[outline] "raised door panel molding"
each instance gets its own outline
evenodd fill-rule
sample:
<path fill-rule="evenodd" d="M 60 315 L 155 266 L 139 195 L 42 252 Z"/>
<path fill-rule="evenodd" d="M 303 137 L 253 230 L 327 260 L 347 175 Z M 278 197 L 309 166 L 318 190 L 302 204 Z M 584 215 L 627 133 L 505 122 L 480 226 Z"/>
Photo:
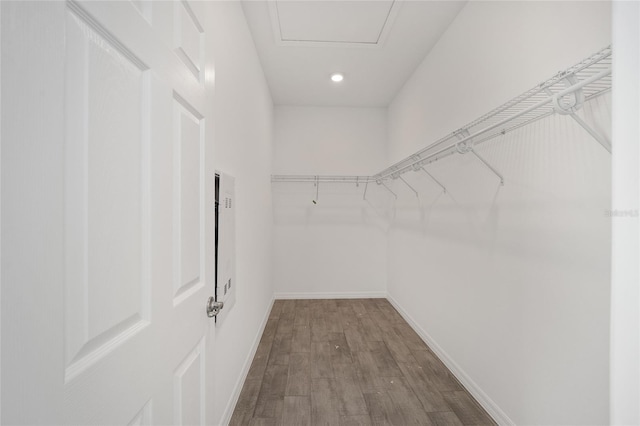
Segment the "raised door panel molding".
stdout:
<path fill-rule="evenodd" d="M 202 82 L 201 74 L 204 45 L 204 30 L 192 6 L 184 0 L 180 0 L 175 2 L 174 33 L 175 52 L 184 64 L 198 80 Z"/>
<path fill-rule="evenodd" d="M 204 240 L 202 232 L 204 228 L 204 206 L 202 202 L 204 195 L 204 123 L 203 116 L 185 100 L 174 92 L 174 247 L 174 306 L 184 300 L 204 285 Z"/>
<path fill-rule="evenodd" d="M 140 410 L 128 424 L 128 426 L 149 426 L 153 424 L 152 417 L 152 401 L 151 399 L 145 403 L 145 404 Z"/>
<path fill-rule="evenodd" d="M 147 22 L 147 23 L 152 24 L 152 11 L 153 11 L 152 7 L 153 5 L 151 0 L 131 0 L 133 4 L 139 12 Z"/>
<path fill-rule="evenodd" d="M 148 69 L 136 56 L 78 8 L 71 2 L 67 14 L 66 122 L 65 229 L 66 278 L 65 283 L 65 381 L 69 381 L 148 324 L 150 319 L 149 244 L 149 83 Z"/>
<path fill-rule="evenodd" d="M 174 373 L 174 425 L 204 425 L 205 409 L 205 342 L 203 338 L 198 344 L 184 359 L 176 369 Z"/>

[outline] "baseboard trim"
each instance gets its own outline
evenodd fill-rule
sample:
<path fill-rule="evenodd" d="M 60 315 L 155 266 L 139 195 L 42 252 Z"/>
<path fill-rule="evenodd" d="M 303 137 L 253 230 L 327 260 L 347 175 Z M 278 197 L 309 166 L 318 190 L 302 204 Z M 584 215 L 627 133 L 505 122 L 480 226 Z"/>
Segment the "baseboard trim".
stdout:
<path fill-rule="evenodd" d="M 337 299 L 372 298 L 386 298 L 387 294 L 384 290 L 379 292 L 317 292 L 275 293 L 275 299 Z"/>
<path fill-rule="evenodd" d="M 387 299 L 414 330 L 455 376 L 476 400 L 499 425 L 504 426 L 513 426 L 515 424 L 500 408 L 465 372 L 437 343 L 426 331 L 419 326 L 416 322 L 401 306 L 394 298 L 387 294 Z"/>
<path fill-rule="evenodd" d="M 233 391 L 222 416 L 222 420 L 220 424 L 225 425 L 229 424 L 247 376 L 260 341 L 269 318 L 270 313 L 272 309 L 275 298 L 272 298 L 269 304 L 253 343 L 250 351 L 246 358 L 240 375 L 234 387 Z"/>

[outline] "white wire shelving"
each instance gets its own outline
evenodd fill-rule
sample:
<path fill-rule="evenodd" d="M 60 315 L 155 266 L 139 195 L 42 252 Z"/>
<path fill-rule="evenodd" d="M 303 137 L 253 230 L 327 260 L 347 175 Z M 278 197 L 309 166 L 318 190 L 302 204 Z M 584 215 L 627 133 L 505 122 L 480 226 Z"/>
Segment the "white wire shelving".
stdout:
<path fill-rule="evenodd" d="M 504 184 L 504 177 L 474 150 L 477 145 L 554 114 L 567 115 L 577 122 L 605 149 L 610 153 L 611 145 L 607 138 L 592 128 L 576 113 L 587 102 L 611 90 L 612 48 L 608 46 L 577 64 L 565 70 L 473 121 L 398 162 L 371 176 L 301 175 L 272 175 L 272 182 L 306 182 L 318 184 L 322 182 L 367 184 L 371 182 L 386 186 L 385 181 L 399 179 L 415 192 L 402 176 L 406 171 L 422 171 L 428 175 L 446 192 L 445 186 L 434 178 L 425 168 L 428 164 L 457 153 L 462 154 L 470 153 L 476 157 L 500 179 L 500 183 Z"/>

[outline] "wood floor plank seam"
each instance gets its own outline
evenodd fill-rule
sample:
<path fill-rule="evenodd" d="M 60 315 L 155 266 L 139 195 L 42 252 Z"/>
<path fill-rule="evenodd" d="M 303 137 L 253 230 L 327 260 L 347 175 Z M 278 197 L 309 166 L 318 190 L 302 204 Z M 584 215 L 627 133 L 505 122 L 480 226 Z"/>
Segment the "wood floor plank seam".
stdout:
<path fill-rule="evenodd" d="M 496 425 L 493 420 L 386 299 L 299 299 L 275 301 L 229 425 L 270 425 L 287 426 L 310 425 L 448 425 Z"/>

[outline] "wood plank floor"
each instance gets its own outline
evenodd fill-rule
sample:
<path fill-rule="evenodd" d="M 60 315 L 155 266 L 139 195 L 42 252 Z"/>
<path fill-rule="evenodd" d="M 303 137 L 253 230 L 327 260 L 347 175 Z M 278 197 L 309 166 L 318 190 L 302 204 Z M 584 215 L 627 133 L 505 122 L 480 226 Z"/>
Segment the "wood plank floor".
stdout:
<path fill-rule="evenodd" d="M 343 300 L 276 300 L 230 423 L 235 425 L 402 425 L 495 425 L 493 421 L 397 312 L 386 299 L 347 299 Z"/>

